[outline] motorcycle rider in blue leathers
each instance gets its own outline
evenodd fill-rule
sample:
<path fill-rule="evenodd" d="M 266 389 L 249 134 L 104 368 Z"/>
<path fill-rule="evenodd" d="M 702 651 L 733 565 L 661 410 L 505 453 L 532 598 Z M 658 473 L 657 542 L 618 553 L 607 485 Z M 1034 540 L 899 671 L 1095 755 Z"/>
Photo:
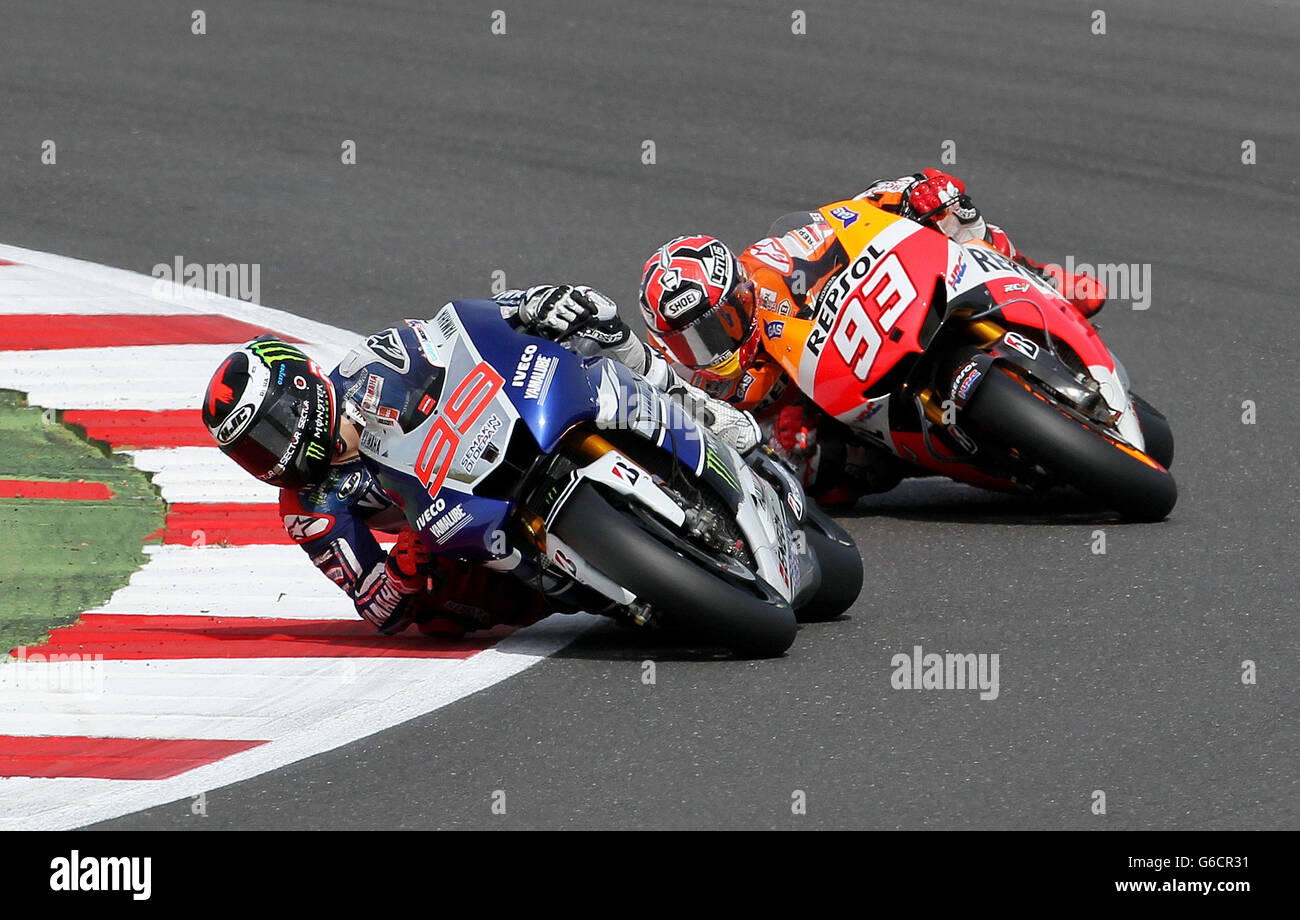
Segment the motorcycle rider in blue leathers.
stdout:
<path fill-rule="evenodd" d="M 416 413 L 431 414 L 442 391 L 441 368 L 432 367 L 419 343 L 424 320 L 410 320 L 370 336 L 328 374 L 298 348 L 273 336 L 263 336 L 228 356 L 212 378 L 204 397 L 202 417 L 219 448 L 255 477 L 280 488 L 280 513 L 288 533 L 318 568 L 351 598 L 359 615 L 388 635 L 415 623 L 423 633 L 451 638 L 500 623 L 528 624 L 551 610 L 602 610 L 609 601 L 550 567 L 542 571 L 514 551 L 482 565 L 433 556 L 368 468 L 358 450 L 369 418 L 398 425 Z M 755 446 L 762 436 L 753 418 L 680 381 L 663 358 L 644 346 L 618 316 L 614 302 L 588 286 L 544 285 L 504 292 L 494 298 L 504 319 L 521 331 L 557 338 L 578 354 L 598 353 L 622 362 L 664 391 L 724 440 L 743 452 Z M 386 553 L 372 531 L 396 534 L 396 544 Z"/>

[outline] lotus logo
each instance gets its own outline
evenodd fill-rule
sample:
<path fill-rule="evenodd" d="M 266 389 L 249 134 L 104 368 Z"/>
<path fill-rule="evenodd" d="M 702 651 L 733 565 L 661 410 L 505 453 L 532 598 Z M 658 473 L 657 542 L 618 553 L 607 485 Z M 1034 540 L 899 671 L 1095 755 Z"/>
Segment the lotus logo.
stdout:
<path fill-rule="evenodd" d="M 235 438 L 248 424 L 255 412 L 254 406 L 250 403 L 245 403 L 232 412 L 221 424 L 216 433 L 216 439 L 219 444 L 227 444 Z"/>

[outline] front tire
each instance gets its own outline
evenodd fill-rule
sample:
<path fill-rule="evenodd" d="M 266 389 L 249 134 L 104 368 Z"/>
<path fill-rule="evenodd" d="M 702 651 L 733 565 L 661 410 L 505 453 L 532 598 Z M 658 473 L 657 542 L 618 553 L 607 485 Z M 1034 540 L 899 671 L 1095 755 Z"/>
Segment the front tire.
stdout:
<path fill-rule="evenodd" d="M 579 486 L 555 520 L 552 530 L 591 565 L 653 607 L 665 627 L 705 643 L 727 647 L 744 657 L 777 657 L 792 645 L 797 628 L 793 611 L 785 602 L 771 602 L 730 584 L 674 550 L 643 528 L 636 518 L 615 508 L 592 485 L 585 483 Z"/>
<path fill-rule="evenodd" d="M 985 436 L 1033 461 L 1064 481 L 1134 521 L 1157 521 L 1166 517 L 1178 500 L 1175 480 L 1164 466 L 1150 456 L 1118 442 L 1069 415 L 1017 377 L 995 366 L 991 368 L 964 408 L 962 427 L 979 439 Z"/>
<path fill-rule="evenodd" d="M 1171 468 L 1174 455 L 1174 441 L 1172 429 L 1166 417 L 1157 409 L 1136 393 L 1130 393 L 1135 411 L 1144 438 L 1146 453 L 1167 469 Z"/>

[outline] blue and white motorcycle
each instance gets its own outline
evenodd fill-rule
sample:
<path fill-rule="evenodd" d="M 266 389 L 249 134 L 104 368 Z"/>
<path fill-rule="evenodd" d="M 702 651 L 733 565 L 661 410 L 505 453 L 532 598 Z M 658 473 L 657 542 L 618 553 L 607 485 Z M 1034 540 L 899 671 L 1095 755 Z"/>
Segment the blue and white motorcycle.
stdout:
<path fill-rule="evenodd" d="M 800 484 L 777 459 L 759 449 L 747 461 L 696 423 L 663 393 L 616 361 L 578 357 L 554 342 L 515 331 L 489 301 L 463 300 L 447 304 L 429 321 L 409 321 L 400 331 L 429 361 L 412 361 L 406 411 L 368 420 L 360 449 L 431 552 L 507 568 L 546 572 L 578 582 L 610 601 L 605 613 L 633 624 L 660 626 L 700 643 L 726 647 L 745 657 L 781 655 L 794 641 L 797 620 L 832 619 L 852 605 L 862 586 L 862 561 L 849 535 L 806 500 Z"/>

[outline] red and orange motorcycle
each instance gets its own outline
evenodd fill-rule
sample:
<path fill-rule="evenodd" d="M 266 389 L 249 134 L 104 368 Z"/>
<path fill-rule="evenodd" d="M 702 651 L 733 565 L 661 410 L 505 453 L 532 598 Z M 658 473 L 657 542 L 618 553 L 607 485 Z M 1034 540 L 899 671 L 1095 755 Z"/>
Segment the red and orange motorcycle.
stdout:
<path fill-rule="evenodd" d="M 829 204 L 819 211 L 849 256 L 848 266 L 820 290 L 811 317 L 802 320 L 761 306 L 756 310 L 764 348 L 828 417 L 818 427 L 835 426 L 847 439 L 878 445 L 926 471 L 985 488 L 1038 491 L 1061 485 L 1073 486 L 1129 520 L 1163 520 L 1175 505 L 1178 490 L 1170 471 L 1174 439 L 1167 419 L 1130 390 L 1127 373 L 1090 324 L 1046 280 L 981 242 L 956 244 L 941 233 L 858 200 Z"/>

